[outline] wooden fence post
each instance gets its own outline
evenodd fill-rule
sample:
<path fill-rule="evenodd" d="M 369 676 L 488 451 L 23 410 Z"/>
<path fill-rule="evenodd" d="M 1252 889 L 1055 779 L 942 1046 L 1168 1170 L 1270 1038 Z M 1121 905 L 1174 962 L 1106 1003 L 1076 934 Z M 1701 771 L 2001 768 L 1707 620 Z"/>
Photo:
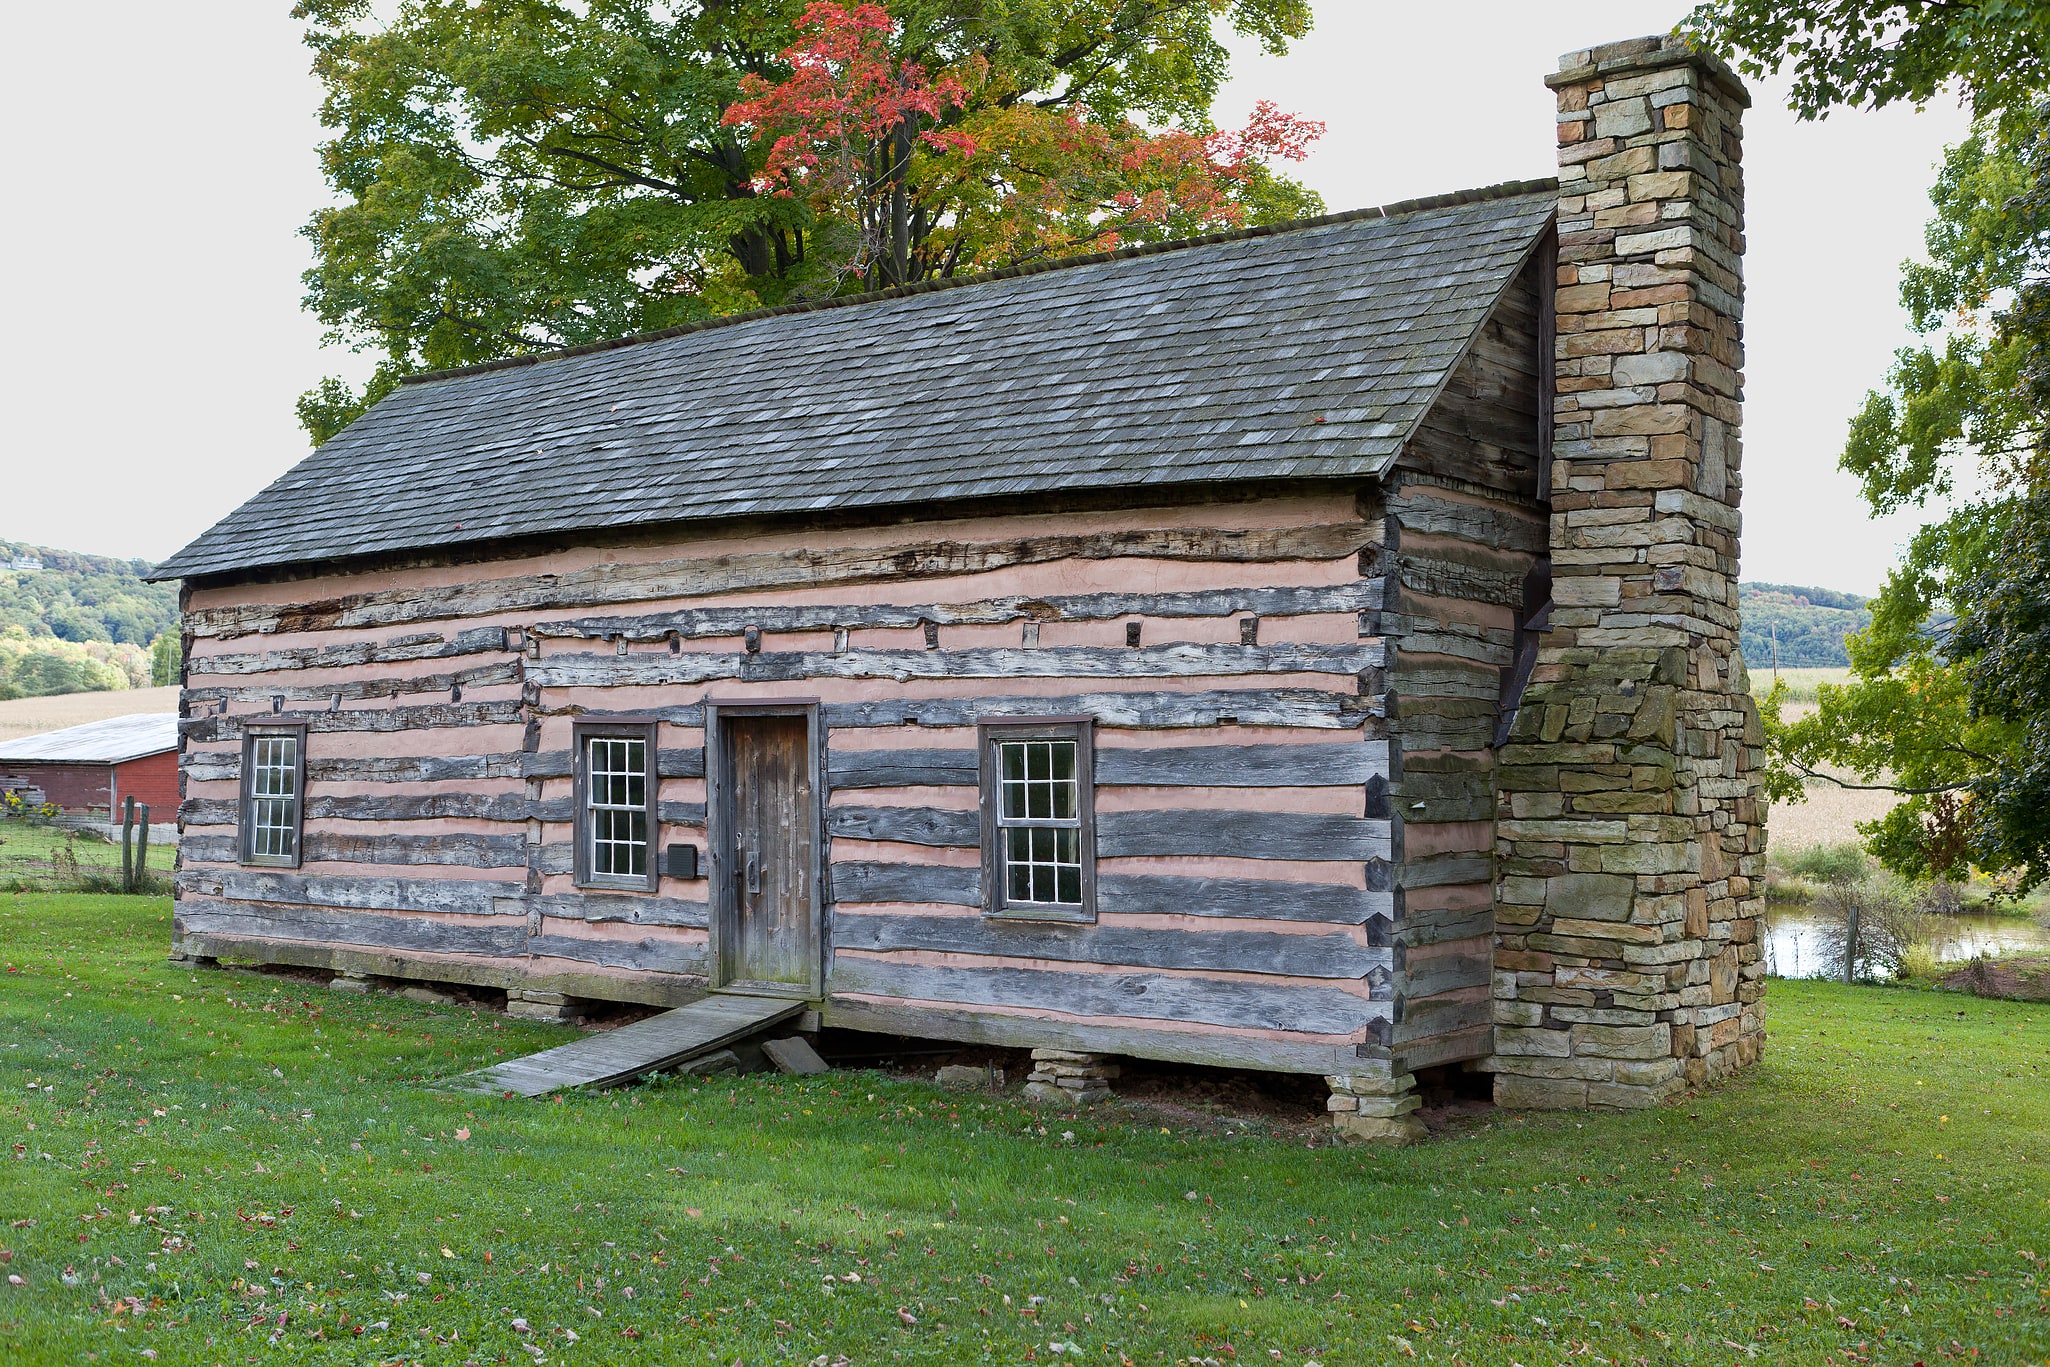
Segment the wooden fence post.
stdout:
<path fill-rule="evenodd" d="M 1844 968 L 1844 983 L 1849 984 L 1855 983 L 1855 967 L 1860 935 L 1860 909 L 1856 901 L 1851 901 L 1847 908 L 1847 929 Z"/>
<path fill-rule="evenodd" d="M 134 797 L 130 794 L 123 805 L 121 845 L 122 849 L 122 891 L 127 894 L 134 891 L 134 877 L 132 863 L 132 832 L 136 805 Z"/>
<path fill-rule="evenodd" d="M 150 808 L 149 804 L 141 804 L 139 810 L 137 849 L 134 864 L 134 882 L 138 888 L 146 888 L 148 876 L 147 869 L 147 857 L 149 846 Z"/>

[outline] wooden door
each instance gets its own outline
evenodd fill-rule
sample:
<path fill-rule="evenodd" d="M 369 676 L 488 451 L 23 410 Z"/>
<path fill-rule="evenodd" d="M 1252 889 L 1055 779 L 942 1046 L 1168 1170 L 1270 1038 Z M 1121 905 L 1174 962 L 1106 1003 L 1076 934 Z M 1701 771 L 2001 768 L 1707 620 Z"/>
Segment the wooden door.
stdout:
<path fill-rule="evenodd" d="M 808 714 L 722 714 L 718 722 L 722 822 L 717 931 L 718 985 L 797 996 L 814 995 L 821 971 L 817 880 L 819 818 Z"/>

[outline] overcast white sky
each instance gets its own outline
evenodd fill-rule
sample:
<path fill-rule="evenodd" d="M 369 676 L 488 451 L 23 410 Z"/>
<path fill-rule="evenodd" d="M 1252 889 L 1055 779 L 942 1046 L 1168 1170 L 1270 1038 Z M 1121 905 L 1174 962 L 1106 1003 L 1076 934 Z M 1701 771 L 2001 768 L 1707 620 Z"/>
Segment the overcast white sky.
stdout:
<path fill-rule="evenodd" d="M 162 558 L 305 454 L 292 402 L 325 373 L 364 374 L 364 360 L 320 347 L 320 328 L 298 308 L 308 250 L 295 231 L 325 194 L 315 160 L 317 90 L 287 2 L 184 5 L 107 0 L 17 10 L 0 61 L 0 124 L 12 133 L 0 242 L 11 298 L 0 340 L 0 537 L 105 554 Z M 1871 523 L 1835 461 L 1847 420 L 1908 336 L 1894 286 L 1898 263 L 1919 250 L 1927 187 L 1943 145 L 1962 136 L 1966 119 L 1956 108 L 1845 114 L 1803 125 L 1784 110 L 1782 86 L 1766 86 L 1747 121 L 1749 269 L 1744 577 L 1873 592 L 1914 520 Z M 1319 0 L 1317 33 L 1282 59 L 1242 53 L 1216 114 L 1236 124 L 1263 95 L 1330 127 L 1301 174 L 1337 210 L 1552 172 L 1552 98 L 1541 82 L 1564 50 L 1668 27 L 1691 6 L 1683 0 L 1457 0 L 1419 7 L 1374 0 Z"/>

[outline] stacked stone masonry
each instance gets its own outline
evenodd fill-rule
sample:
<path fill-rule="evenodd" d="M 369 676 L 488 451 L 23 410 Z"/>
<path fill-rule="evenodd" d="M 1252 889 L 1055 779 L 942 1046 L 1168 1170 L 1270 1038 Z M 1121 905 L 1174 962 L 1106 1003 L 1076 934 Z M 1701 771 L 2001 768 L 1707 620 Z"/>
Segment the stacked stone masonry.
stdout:
<path fill-rule="evenodd" d="M 1569 54 L 1555 76 L 1560 152 L 1555 394 L 1551 476 L 1553 588 L 1550 628 L 1499 766 L 1495 1085 L 1500 1104 L 1531 1107 L 1642 1106 L 1754 1063 L 1762 1045 L 1763 808 L 1755 773 L 1762 736 L 1737 642 L 1743 213 L 1740 118 L 1749 98 L 1724 65 L 1667 36 Z"/>
<path fill-rule="evenodd" d="M 1421 1100 L 1413 1091 L 1417 1079 L 1411 1073 L 1331 1075 L 1325 1079 L 1332 1092 L 1327 1105 L 1339 1138 L 1350 1141 L 1401 1144 L 1425 1139 L 1429 1132 L 1415 1112 L 1420 1109 Z"/>
<path fill-rule="evenodd" d="M 1072 1107 L 1091 1105 L 1107 1100 L 1111 1094 L 1110 1083 L 1120 1075 L 1120 1067 L 1105 1056 L 1092 1053 L 1036 1047 L 1032 1051 L 1033 1069 L 1022 1094 L 1028 1101 L 1050 1103 Z"/>

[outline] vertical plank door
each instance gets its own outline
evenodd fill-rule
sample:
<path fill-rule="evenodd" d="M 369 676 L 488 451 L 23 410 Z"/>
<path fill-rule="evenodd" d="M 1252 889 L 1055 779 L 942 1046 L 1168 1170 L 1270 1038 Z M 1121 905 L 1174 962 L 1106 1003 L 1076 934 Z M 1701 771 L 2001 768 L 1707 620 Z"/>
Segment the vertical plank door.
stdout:
<path fill-rule="evenodd" d="M 738 715 L 721 720 L 729 805 L 727 875 L 733 882 L 724 904 L 732 910 L 723 938 L 723 980 L 734 986 L 790 985 L 800 996 L 811 986 L 819 959 L 815 889 L 818 819 L 808 748 L 808 718 L 788 715 Z"/>

